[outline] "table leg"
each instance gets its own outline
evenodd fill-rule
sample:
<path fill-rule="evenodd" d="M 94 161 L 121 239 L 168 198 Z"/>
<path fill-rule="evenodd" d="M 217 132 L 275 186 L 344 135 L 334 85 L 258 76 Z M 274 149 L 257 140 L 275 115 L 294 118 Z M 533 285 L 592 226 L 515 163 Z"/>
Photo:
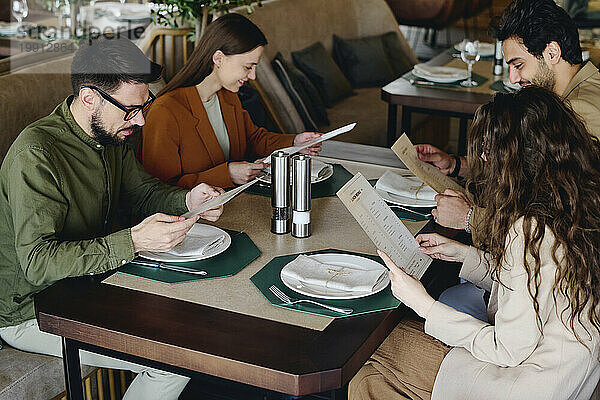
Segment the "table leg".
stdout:
<path fill-rule="evenodd" d="M 393 104 L 389 104 L 388 107 L 387 135 L 387 144 L 389 148 L 395 141 L 396 139 L 397 114 L 397 105 Z"/>
<path fill-rule="evenodd" d="M 80 365 L 79 350 L 75 341 L 63 337 L 62 340 L 63 360 L 66 392 L 68 400 L 84 400 L 83 393 L 81 373 Z"/>
<path fill-rule="evenodd" d="M 458 155 L 460 155 L 465 156 L 467 151 L 466 146 L 467 148 L 467 123 L 468 119 L 466 118 L 462 118 L 461 116 L 460 121 L 459 129 L 458 148 Z"/>
<path fill-rule="evenodd" d="M 411 119 L 412 109 L 408 107 L 404 106 L 402 109 L 402 117 L 401 128 L 403 132 L 404 133 L 406 133 L 410 138 L 411 124 Z"/>
<path fill-rule="evenodd" d="M 342 388 L 334 390 L 331 391 L 331 395 L 330 399 L 333 400 L 347 400 L 348 398 L 348 384 L 347 384 L 342 387 Z"/>

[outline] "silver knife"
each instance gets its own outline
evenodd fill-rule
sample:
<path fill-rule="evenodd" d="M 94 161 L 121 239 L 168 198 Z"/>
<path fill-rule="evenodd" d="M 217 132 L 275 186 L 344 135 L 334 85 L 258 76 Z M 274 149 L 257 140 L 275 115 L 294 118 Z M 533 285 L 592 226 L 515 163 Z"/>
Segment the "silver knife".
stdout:
<path fill-rule="evenodd" d="M 427 81 L 419 81 L 412 79 L 410 79 L 409 82 L 411 85 L 418 86 L 433 86 L 437 85 L 433 82 Z"/>
<path fill-rule="evenodd" d="M 207 272 L 203 270 L 198 270 L 181 266 L 174 265 L 157 262 L 140 261 L 136 260 L 133 260 L 129 262 L 132 264 L 138 265 L 158 268 L 168 270 L 185 273 L 193 274 L 198 275 L 203 275 L 201 276 L 207 275 Z"/>

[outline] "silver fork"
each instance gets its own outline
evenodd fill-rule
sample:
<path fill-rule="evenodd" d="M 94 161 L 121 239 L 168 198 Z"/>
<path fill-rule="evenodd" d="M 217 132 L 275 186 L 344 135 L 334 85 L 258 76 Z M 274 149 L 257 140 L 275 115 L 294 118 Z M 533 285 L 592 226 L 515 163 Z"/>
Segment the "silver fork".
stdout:
<path fill-rule="evenodd" d="M 290 305 L 300 303 L 308 303 L 323 307 L 332 311 L 340 313 L 347 315 L 352 313 L 353 309 L 344 308 L 340 308 L 324 304 L 310 300 L 300 299 L 295 299 L 291 298 L 284 293 L 276 286 L 272 285 L 269 289 L 274 295 L 286 304 Z"/>

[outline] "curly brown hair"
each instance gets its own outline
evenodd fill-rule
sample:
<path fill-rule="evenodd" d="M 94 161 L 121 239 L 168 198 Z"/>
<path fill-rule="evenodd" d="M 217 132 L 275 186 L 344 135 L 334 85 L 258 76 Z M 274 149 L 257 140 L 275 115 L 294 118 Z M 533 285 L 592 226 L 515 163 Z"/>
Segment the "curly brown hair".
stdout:
<path fill-rule="evenodd" d="M 586 327 L 586 319 L 600 332 L 600 317 L 598 307 L 600 300 L 600 142 L 587 131 L 583 122 L 572 109 L 555 94 L 543 88 L 531 86 L 512 94 L 497 94 L 491 102 L 482 106 L 477 112 L 469 134 L 468 160 L 472 174 L 467 185 L 474 194 L 475 204 L 483 208 L 481 222 L 476 228 L 480 233 L 478 246 L 490 254 L 492 261 L 490 275 L 497 280 L 505 254 L 505 241 L 513 224 L 523 217 L 524 245 L 523 263 L 528 276 L 528 291 L 533 301 L 540 331 L 542 327 L 537 297 L 540 283 L 540 249 L 547 227 L 553 233 L 555 240 L 552 249 L 553 260 L 557 266 L 554 286 L 555 300 L 557 291 L 568 300 L 569 306 L 560 312 L 568 315 L 569 328 L 577 335 L 573 325 L 576 321 Z"/>

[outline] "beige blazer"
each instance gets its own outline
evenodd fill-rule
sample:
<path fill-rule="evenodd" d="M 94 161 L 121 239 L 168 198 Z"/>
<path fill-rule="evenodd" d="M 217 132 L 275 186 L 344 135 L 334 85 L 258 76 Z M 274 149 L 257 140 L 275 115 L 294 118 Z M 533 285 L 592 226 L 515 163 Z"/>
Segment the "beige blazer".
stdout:
<path fill-rule="evenodd" d="M 559 314 L 569 303 L 560 293 L 555 292 L 556 303 L 553 298 L 553 287 L 556 264 L 552 261 L 551 250 L 555 238 L 548 228 L 539 253 L 542 261 L 539 297 L 540 314 L 543 325 L 543 336 L 539 331 L 533 304 L 527 289 L 527 276 L 523 264 L 523 249 L 524 245 L 522 220 L 518 220 L 510 231 L 506 243 L 507 250 L 500 278 L 505 287 L 492 280 L 487 272 L 488 266 L 484 253 L 472 248 L 463 264 L 460 276 L 491 292 L 488 307 L 488 324 L 436 301 L 426 317 L 425 331 L 453 348 L 443 360 L 434 385 L 432 399 L 489 400 L 525 399 L 530 400 L 589 400 L 600 377 L 600 364 L 598 360 L 599 337 L 592 329 L 588 335 L 580 324 L 576 329 L 590 350 L 578 342 L 574 334 L 562 324 Z"/>
<path fill-rule="evenodd" d="M 579 114 L 584 121 L 589 132 L 600 139 L 600 71 L 591 61 L 587 61 L 581 68 L 577 74 L 573 77 L 562 96 L 564 99 L 569 101 L 575 112 Z"/>

